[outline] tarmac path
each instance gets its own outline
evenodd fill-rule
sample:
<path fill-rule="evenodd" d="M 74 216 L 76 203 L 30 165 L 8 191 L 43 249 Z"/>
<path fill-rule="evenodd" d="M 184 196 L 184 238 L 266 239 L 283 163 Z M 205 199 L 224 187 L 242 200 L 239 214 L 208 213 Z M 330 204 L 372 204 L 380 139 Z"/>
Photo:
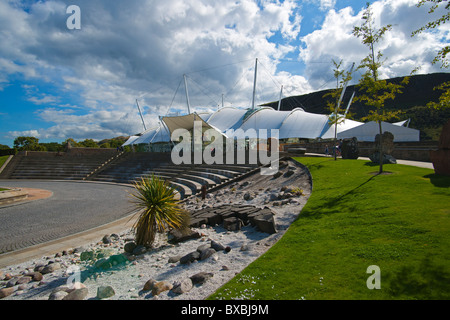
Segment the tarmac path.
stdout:
<path fill-rule="evenodd" d="M 13 180 L 0 180 L 0 187 L 14 187 L 40 189 L 51 191 L 53 194 L 49 197 L 34 201 L 28 201 L 10 205 L 0 206 L 0 254 L 14 251 L 71 235 L 109 223 L 129 215 L 133 210 L 129 193 L 133 190 L 131 186 L 91 182 L 71 181 Z"/>

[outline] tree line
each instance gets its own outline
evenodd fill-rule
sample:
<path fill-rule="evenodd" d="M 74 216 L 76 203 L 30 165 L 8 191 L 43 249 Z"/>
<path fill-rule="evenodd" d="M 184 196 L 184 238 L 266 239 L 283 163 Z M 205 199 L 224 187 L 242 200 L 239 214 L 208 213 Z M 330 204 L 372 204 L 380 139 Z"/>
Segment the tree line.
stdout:
<path fill-rule="evenodd" d="M 55 142 L 46 143 L 40 142 L 38 138 L 34 137 L 26 136 L 19 136 L 14 141 L 14 146 L 12 150 L 10 147 L 5 145 L 0 145 L 0 150 L 7 150 L 16 152 L 19 151 L 41 151 L 56 152 L 65 151 L 69 143 L 71 147 L 94 148 L 117 148 L 123 145 L 126 140 L 126 137 L 120 137 L 109 139 L 102 140 L 97 142 L 92 139 L 86 139 L 82 141 L 76 141 L 72 138 L 67 139 L 61 143 Z"/>

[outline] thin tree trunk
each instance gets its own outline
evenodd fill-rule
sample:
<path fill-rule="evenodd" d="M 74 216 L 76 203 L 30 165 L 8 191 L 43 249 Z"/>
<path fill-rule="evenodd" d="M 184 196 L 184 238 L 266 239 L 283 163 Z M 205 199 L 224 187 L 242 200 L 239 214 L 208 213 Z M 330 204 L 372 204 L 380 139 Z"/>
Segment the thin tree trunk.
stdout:
<path fill-rule="evenodd" d="M 382 141 L 383 143 L 382 134 L 382 124 L 380 120 L 378 121 L 379 125 L 379 132 L 380 136 L 379 143 L 379 173 L 380 175 L 383 171 L 383 152 Z"/>

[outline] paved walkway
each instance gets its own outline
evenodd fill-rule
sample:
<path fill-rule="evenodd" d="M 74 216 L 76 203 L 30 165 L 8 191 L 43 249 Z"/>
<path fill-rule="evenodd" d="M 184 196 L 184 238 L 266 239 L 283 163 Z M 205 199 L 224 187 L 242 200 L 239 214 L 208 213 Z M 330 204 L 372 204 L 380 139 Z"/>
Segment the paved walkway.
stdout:
<path fill-rule="evenodd" d="M 105 234 L 118 233 L 132 226 L 134 220 L 130 220 L 135 211 L 129 202 L 131 187 L 123 185 L 75 181 L 1 180 L 0 186 L 28 188 L 31 192 L 31 197 L 25 201 L 0 207 L 0 253 L 0 267 L 18 263 L 34 258 L 52 254 L 100 240 Z"/>

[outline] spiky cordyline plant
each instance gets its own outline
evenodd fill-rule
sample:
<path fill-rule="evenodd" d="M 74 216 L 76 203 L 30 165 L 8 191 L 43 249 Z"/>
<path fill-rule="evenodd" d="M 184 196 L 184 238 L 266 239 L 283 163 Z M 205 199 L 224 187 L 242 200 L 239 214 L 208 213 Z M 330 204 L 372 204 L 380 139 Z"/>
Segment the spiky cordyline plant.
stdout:
<path fill-rule="evenodd" d="M 175 189 L 169 185 L 166 181 L 156 176 L 142 178 L 133 185 L 138 194 L 132 194 L 133 197 L 132 201 L 140 211 L 139 217 L 133 227 L 135 234 L 135 241 L 137 245 L 143 245 L 147 247 L 151 247 L 154 241 L 157 232 L 164 232 L 169 228 L 179 228 L 183 227 L 183 210 L 178 206 L 178 201 L 175 197 L 176 193 Z"/>

